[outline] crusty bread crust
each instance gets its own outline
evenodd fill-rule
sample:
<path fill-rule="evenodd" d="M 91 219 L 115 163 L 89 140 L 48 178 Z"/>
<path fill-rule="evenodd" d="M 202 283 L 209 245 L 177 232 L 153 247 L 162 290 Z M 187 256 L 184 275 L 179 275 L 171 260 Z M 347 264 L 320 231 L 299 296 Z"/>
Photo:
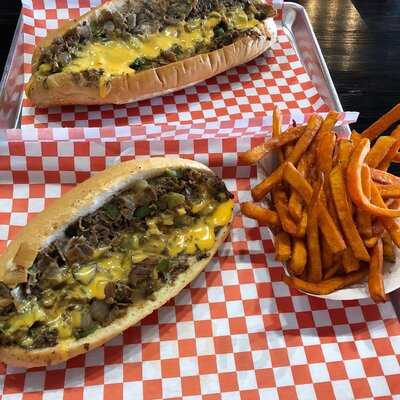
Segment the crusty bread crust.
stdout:
<path fill-rule="evenodd" d="M 87 21 L 102 10 L 115 8 L 124 0 L 112 0 L 82 16 L 79 20 L 69 23 L 65 26 L 49 34 L 35 51 L 33 58 L 33 74 L 26 88 L 26 94 L 33 104 L 42 107 L 79 104 L 85 105 L 116 104 L 123 104 L 173 92 L 195 84 L 236 66 L 245 63 L 258 56 L 269 48 L 275 42 L 277 34 L 277 28 L 272 18 L 267 18 L 264 25 L 259 29 L 260 37 L 244 37 L 239 39 L 232 44 L 211 52 L 201 54 L 157 68 L 142 71 L 137 73 L 125 74 L 111 77 L 106 96 L 101 98 L 99 88 L 94 86 L 81 86 L 73 79 L 71 73 L 60 72 L 49 76 L 47 80 L 47 89 L 34 72 L 37 70 L 41 48 L 49 46 L 54 38 L 62 35 L 67 31 L 83 21 Z"/>
<path fill-rule="evenodd" d="M 96 209 L 106 202 L 112 195 L 122 190 L 138 179 L 145 179 L 158 175 L 167 168 L 187 167 L 199 170 L 209 170 L 206 166 L 194 161 L 177 158 L 151 158 L 146 160 L 134 160 L 125 162 L 109 168 L 97 174 L 78 185 L 52 204 L 29 223 L 20 234 L 9 246 L 6 251 L 0 258 L 0 280 L 9 285 L 13 285 L 25 281 L 27 276 L 27 270 L 32 264 L 38 252 L 60 234 L 67 225 L 81 216 Z M 28 368 L 59 363 L 101 345 L 156 310 L 177 294 L 194 279 L 207 265 L 227 236 L 230 228 L 231 220 L 229 225 L 220 230 L 217 236 L 215 244 L 208 257 L 192 264 L 187 270 L 179 275 L 172 285 L 166 285 L 156 292 L 153 300 L 144 300 L 129 307 L 125 316 L 114 321 L 109 325 L 79 340 L 69 339 L 54 347 L 34 350 L 29 351 L 16 346 L 10 347 L 0 347 L 0 361 L 16 366 Z M 22 265 L 16 265 L 16 260 L 20 261 Z"/>

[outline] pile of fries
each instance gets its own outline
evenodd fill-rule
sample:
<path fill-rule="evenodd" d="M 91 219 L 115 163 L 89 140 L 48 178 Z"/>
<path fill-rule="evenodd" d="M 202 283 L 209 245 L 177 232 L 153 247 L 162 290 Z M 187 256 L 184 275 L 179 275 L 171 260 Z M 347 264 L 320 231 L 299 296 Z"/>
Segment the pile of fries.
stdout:
<path fill-rule="evenodd" d="M 282 120 L 280 110 L 275 108 L 273 116 L 273 136 L 263 143 L 240 155 L 241 162 L 246 165 L 255 164 L 271 151 L 277 151 L 279 165 L 268 177 L 252 189 L 253 199 L 258 202 L 266 199 L 270 209 L 252 202 L 242 203 L 241 208 L 243 214 L 270 227 L 275 237 L 276 259 L 286 263 L 290 276 L 285 275 L 283 279 L 290 286 L 310 293 L 324 295 L 344 287 L 363 281 L 368 277 L 368 285 L 371 297 L 378 302 L 386 300 L 383 276 L 384 259 L 392 263 L 396 261 L 394 246 L 400 247 L 400 225 L 395 219 L 400 216 L 400 178 L 386 172 L 392 162 L 399 162 L 400 136 L 400 124 L 389 136 L 379 136 L 400 118 L 400 103 L 361 134 L 353 131 L 349 139 L 340 139 L 333 130 L 338 118 L 338 113 L 330 112 L 325 119 L 313 114 L 305 126 L 291 126 L 285 132 L 281 132 Z"/>

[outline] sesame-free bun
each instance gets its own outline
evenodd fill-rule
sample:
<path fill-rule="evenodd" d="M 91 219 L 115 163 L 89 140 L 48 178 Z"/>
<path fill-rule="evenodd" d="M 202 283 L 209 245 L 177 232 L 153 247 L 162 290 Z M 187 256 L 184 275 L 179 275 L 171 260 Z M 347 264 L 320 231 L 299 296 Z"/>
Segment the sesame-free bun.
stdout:
<path fill-rule="evenodd" d="M 80 105 L 123 104 L 166 94 L 195 84 L 236 66 L 248 62 L 267 50 L 276 41 L 277 29 L 273 18 L 267 18 L 261 26 L 254 29 L 259 35 L 241 37 L 230 45 L 225 46 L 217 50 L 201 54 L 156 68 L 135 72 L 112 76 L 107 87 L 107 95 L 101 96 L 98 86 L 82 86 L 75 80 L 71 72 L 61 72 L 50 75 L 44 85 L 37 72 L 41 50 L 50 45 L 54 38 L 62 36 L 68 31 L 84 21 L 89 21 L 105 9 L 111 11 L 119 7 L 124 0 L 112 0 L 84 15 L 76 21 L 68 23 L 63 27 L 50 33 L 35 50 L 32 65 L 32 76 L 26 87 L 26 94 L 34 105 L 42 107 L 65 105 Z"/>
<path fill-rule="evenodd" d="M 136 160 L 128 161 L 106 169 L 81 183 L 54 202 L 28 224 L 0 257 L 0 281 L 12 287 L 27 280 L 27 271 L 34 261 L 38 252 L 60 236 L 66 227 L 80 217 L 94 211 L 103 205 L 115 194 L 130 186 L 137 179 L 147 179 L 161 174 L 168 168 L 189 168 L 210 171 L 206 166 L 194 161 L 177 158 L 151 158 L 144 160 Z M 217 235 L 215 245 L 208 253 L 208 257 L 198 261 L 194 258 L 188 269 L 177 276 L 173 284 L 165 284 L 162 288 L 155 292 L 153 299 L 146 299 L 129 306 L 125 315 L 113 321 L 110 325 L 98 329 L 91 334 L 79 340 L 71 339 L 61 341 L 57 346 L 40 349 L 27 350 L 17 346 L 0 346 L 0 361 L 16 366 L 29 368 L 59 363 L 77 355 L 88 351 L 101 345 L 136 323 L 160 307 L 170 299 L 175 296 L 196 277 L 207 265 L 227 236 L 230 228 L 231 220 L 228 225 L 222 228 Z"/>

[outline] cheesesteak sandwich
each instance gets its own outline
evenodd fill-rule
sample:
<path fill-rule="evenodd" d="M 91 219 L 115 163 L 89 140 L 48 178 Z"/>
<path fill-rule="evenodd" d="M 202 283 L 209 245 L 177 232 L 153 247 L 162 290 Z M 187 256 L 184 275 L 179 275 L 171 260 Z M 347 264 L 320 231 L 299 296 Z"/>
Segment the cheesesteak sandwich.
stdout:
<path fill-rule="evenodd" d="M 80 18 L 49 34 L 35 50 L 32 63 L 32 76 L 26 88 L 27 95 L 35 105 L 46 107 L 54 105 L 126 103 L 168 93 L 192 85 L 240 64 L 245 63 L 267 50 L 276 39 L 276 26 L 273 20 L 274 10 L 262 0 L 110 0 Z"/>
<path fill-rule="evenodd" d="M 28 224 L 0 258 L 0 360 L 16 366 L 29 367 L 55 364 L 99 346 L 146 316 L 176 295 L 204 269 L 228 234 L 233 214 L 233 197 L 223 182 L 206 167 L 194 161 L 179 159 L 152 158 L 144 161 L 128 161 L 107 169 L 80 184 L 57 200 Z"/>

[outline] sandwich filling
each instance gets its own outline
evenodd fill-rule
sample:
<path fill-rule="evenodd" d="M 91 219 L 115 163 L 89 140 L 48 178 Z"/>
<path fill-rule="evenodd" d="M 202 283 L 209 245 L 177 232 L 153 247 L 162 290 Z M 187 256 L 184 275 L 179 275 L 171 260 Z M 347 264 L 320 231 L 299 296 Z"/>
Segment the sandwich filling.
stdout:
<path fill-rule="evenodd" d="M 37 67 L 35 72 L 46 87 L 48 76 L 60 72 L 70 73 L 74 81 L 80 85 L 96 85 L 100 87 L 100 96 L 106 96 L 111 77 L 138 73 L 146 69 L 160 67 L 195 55 L 212 51 L 233 43 L 237 39 L 244 36 L 261 36 L 263 31 L 259 29 L 265 19 L 274 15 L 272 7 L 259 0 L 141 0 L 133 1 L 127 0 L 113 10 L 99 12 L 88 22 L 83 22 L 60 37 L 55 38 L 50 46 L 42 49 Z"/>
<path fill-rule="evenodd" d="M 210 173 L 191 169 L 165 170 L 162 175 L 145 180 L 136 180 L 130 187 L 115 195 L 100 208 L 70 224 L 61 236 L 40 251 L 28 273 L 28 281 L 11 288 L 0 282 L 0 345 L 7 346 L 15 345 L 28 349 L 52 347 L 66 340 L 82 338 L 124 316 L 129 306 L 141 307 L 143 301 L 153 298 L 162 287 L 173 284 L 179 275 L 195 263 L 207 257 L 214 246 L 220 230 L 229 224 L 232 217 L 233 204 L 232 195 L 221 180 Z"/>

